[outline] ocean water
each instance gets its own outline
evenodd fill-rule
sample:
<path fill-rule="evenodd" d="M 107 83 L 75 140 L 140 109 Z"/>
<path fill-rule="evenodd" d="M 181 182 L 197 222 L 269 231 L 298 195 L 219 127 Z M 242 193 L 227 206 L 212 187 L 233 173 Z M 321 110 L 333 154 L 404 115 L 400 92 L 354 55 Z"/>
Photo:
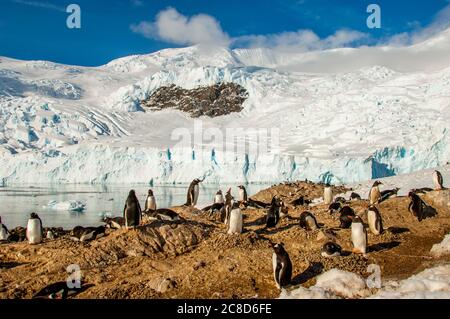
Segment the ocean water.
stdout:
<path fill-rule="evenodd" d="M 45 227 L 64 227 L 64 229 L 71 229 L 76 226 L 97 226 L 102 224 L 101 220 L 102 216 L 122 216 L 125 202 L 130 189 L 134 189 L 143 208 L 149 187 L 145 185 L 78 185 L 45 185 L 27 186 L 23 185 L 17 186 L 0 187 L 0 215 L 4 224 L 10 229 L 20 226 L 26 227 L 27 221 L 31 212 L 36 212 L 42 220 Z M 167 208 L 185 204 L 188 185 L 165 185 L 152 187 L 159 208 Z M 226 185 L 200 184 L 200 193 L 197 207 L 201 208 L 211 204 L 218 189 L 224 192 L 231 186 L 233 196 L 238 197 L 237 185 Z M 80 201 L 86 204 L 86 209 L 82 212 L 56 211 L 46 206 L 51 201 L 64 202 L 69 201 Z M 246 186 L 249 196 L 271 186 L 266 184 L 250 184 Z"/>

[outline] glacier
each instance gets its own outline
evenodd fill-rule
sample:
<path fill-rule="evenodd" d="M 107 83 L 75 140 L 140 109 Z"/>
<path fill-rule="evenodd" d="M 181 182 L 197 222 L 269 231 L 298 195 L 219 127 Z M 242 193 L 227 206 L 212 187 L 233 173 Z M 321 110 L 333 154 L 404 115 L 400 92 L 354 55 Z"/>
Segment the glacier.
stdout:
<path fill-rule="evenodd" d="M 312 52 L 288 56 L 262 49 L 250 50 L 194 47 L 164 50 L 150 54 L 125 57 L 99 67 L 86 67 L 63 65 L 45 61 L 20 61 L 0 56 L 0 185 L 23 184 L 83 183 L 100 184 L 126 183 L 161 184 L 189 183 L 193 178 L 206 177 L 205 183 L 271 183 L 300 179 L 345 184 L 409 173 L 448 164 L 450 155 L 450 60 L 440 61 L 441 65 L 430 70 L 400 69 L 370 61 L 365 65 L 338 72 L 308 72 L 300 70 L 305 56 L 311 59 Z M 145 111 L 139 104 L 160 87 L 174 84 L 187 90 L 222 82 L 234 82 L 244 87 L 249 95 L 242 112 L 218 117 L 194 119 L 177 110 Z M 260 131 L 269 133 L 266 140 L 245 135 L 245 146 L 236 144 L 243 142 L 227 138 L 226 130 Z M 314 58 L 316 63 L 326 54 L 345 53 L 347 49 L 336 49 L 331 52 L 318 52 Z M 433 50 L 433 41 L 427 41 L 425 50 Z M 364 53 L 364 49 L 351 49 L 353 54 Z M 418 51 L 417 45 L 402 50 Z M 180 136 L 189 137 L 180 144 Z M 450 40 L 450 31 L 444 33 Z M 290 67 L 297 62 L 298 68 Z M 438 44 L 436 50 L 443 50 Z"/>

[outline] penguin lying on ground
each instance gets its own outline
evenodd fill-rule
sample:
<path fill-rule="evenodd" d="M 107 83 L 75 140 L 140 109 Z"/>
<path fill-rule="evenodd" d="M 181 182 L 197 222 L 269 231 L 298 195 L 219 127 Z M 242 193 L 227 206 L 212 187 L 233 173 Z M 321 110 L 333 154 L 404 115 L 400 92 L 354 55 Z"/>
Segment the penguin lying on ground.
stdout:
<path fill-rule="evenodd" d="M 344 197 L 337 197 L 334 199 L 334 203 L 340 203 L 344 205 L 344 203 L 345 205 L 347 201 L 346 200 Z"/>
<path fill-rule="evenodd" d="M 350 199 L 351 201 L 360 200 L 362 199 L 360 195 L 354 192 L 352 192 L 350 196 Z"/>
<path fill-rule="evenodd" d="M 61 282 L 57 282 L 49 285 L 45 287 L 38 292 L 33 296 L 33 299 L 66 299 L 80 293 L 95 285 L 90 284 L 82 284 L 80 288 L 69 288 L 66 281 Z"/>
<path fill-rule="evenodd" d="M 342 250 L 341 246 L 333 242 L 327 242 L 322 248 L 321 252 L 321 256 L 328 258 L 338 257 L 341 256 Z"/>
<path fill-rule="evenodd" d="M 312 201 L 307 199 L 303 196 L 301 196 L 291 202 L 290 203 L 291 205 L 296 206 L 300 206 L 309 205 L 311 202 Z"/>
<path fill-rule="evenodd" d="M 410 191 L 416 194 L 425 194 L 434 190 L 432 188 L 424 187 L 425 188 L 421 188 L 413 189 Z"/>
<path fill-rule="evenodd" d="M 397 196 L 398 192 L 401 189 L 399 188 L 394 188 L 396 189 L 386 190 L 381 192 L 381 198 L 380 202 L 384 201 L 390 198 Z"/>
<path fill-rule="evenodd" d="M 334 203 L 330 204 L 328 208 L 329 210 L 330 215 L 331 215 L 337 212 L 341 209 L 341 203 L 337 202 L 338 203 Z"/>
<path fill-rule="evenodd" d="M 91 241 L 100 238 L 104 236 L 106 231 L 106 226 L 92 227 L 88 227 L 76 226 L 71 232 L 69 237 L 73 240 L 83 242 Z"/>
<path fill-rule="evenodd" d="M 143 214 L 151 220 L 172 221 L 177 221 L 181 220 L 180 216 L 175 212 L 173 210 L 167 209 L 159 209 L 155 210 L 148 210 L 143 213 Z"/>
<path fill-rule="evenodd" d="M 105 223 L 108 228 L 113 229 L 120 229 L 125 226 L 125 221 L 123 217 L 104 217 L 102 221 Z"/>
<path fill-rule="evenodd" d="M 304 229 L 308 231 L 312 231 L 318 229 L 319 227 L 317 223 L 316 219 L 312 213 L 306 211 L 300 214 L 300 226 Z"/>

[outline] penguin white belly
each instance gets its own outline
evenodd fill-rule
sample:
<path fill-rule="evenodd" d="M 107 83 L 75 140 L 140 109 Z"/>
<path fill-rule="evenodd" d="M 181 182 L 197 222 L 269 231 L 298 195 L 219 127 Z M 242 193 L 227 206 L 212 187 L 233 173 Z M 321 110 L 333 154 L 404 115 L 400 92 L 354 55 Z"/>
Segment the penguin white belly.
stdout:
<path fill-rule="evenodd" d="M 147 198 L 147 202 L 146 205 L 147 209 L 154 210 L 156 210 L 156 201 L 154 196 L 150 196 Z"/>
<path fill-rule="evenodd" d="M 381 194 L 378 188 L 379 187 L 374 187 L 370 190 L 369 201 L 370 199 L 370 204 L 373 205 L 379 202 L 381 198 Z"/>
<path fill-rule="evenodd" d="M 231 211 L 230 216 L 229 227 L 228 234 L 233 234 L 237 233 L 238 234 L 242 233 L 243 223 L 242 213 L 241 213 L 240 209 L 235 209 Z"/>
<path fill-rule="evenodd" d="M 4 225 L 0 224 L 0 240 L 7 240 L 9 236 L 8 232 L 6 230 L 3 226 Z"/>
<path fill-rule="evenodd" d="M 367 239 L 364 227 L 362 223 L 353 223 L 351 227 L 351 236 L 354 248 L 354 252 L 365 254 L 367 249 Z"/>
<path fill-rule="evenodd" d="M 279 289 L 280 289 L 279 280 L 279 278 L 278 278 L 276 273 L 277 263 L 278 265 L 277 261 L 277 257 L 276 253 L 273 253 L 272 259 L 273 267 L 273 272 L 275 281 L 278 288 Z"/>
<path fill-rule="evenodd" d="M 27 238 L 30 244 L 37 244 L 41 242 L 42 240 L 42 227 L 41 223 L 39 219 L 30 219 L 27 224 L 27 230 L 26 232 Z"/>
<path fill-rule="evenodd" d="M 309 229 L 314 230 L 318 229 L 317 228 L 316 220 L 311 216 L 307 216 L 306 218 L 306 222 L 309 228 Z"/>
<path fill-rule="evenodd" d="M 368 222 L 370 231 L 375 235 L 380 235 L 380 232 L 379 221 L 375 212 L 370 210 L 368 212 Z"/>
<path fill-rule="evenodd" d="M 224 199 L 222 195 L 216 195 L 215 198 L 214 202 L 215 204 L 220 203 L 224 203 Z"/>
<path fill-rule="evenodd" d="M 94 235 L 94 231 L 91 231 L 91 232 L 84 234 L 80 237 L 80 241 L 83 242 L 88 241 L 92 239 L 93 239 Z"/>
<path fill-rule="evenodd" d="M 333 196 L 331 187 L 325 187 L 324 192 L 324 203 L 328 205 L 332 203 L 333 199 Z"/>
<path fill-rule="evenodd" d="M 435 171 L 433 174 L 433 180 L 435 187 L 436 190 L 440 190 L 441 188 L 441 182 L 439 176 Z"/>
<path fill-rule="evenodd" d="M 245 191 L 241 189 L 239 191 L 239 197 L 240 201 L 244 201 L 245 199 Z"/>
<path fill-rule="evenodd" d="M 195 206 L 197 205 L 197 203 L 199 196 L 199 186 L 198 184 L 194 186 L 193 202 L 192 205 Z"/>

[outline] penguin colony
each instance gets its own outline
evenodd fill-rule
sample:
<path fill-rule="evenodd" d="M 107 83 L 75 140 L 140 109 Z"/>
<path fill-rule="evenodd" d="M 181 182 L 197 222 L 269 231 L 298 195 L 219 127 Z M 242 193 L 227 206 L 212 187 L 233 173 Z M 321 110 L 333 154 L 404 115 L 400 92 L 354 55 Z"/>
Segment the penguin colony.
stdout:
<path fill-rule="evenodd" d="M 379 236 L 384 232 L 382 217 L 378 204 L 387 199 L 397 195 L 399 189 L 380 191 L 381 182 L 375 181 L 369 192 L 368 198 L 369 204 L 366 214 L 367 226 L 363 221 L 362 216 L 358 216 L 350 206 L 346 205 L 347 200 L 342 197 L 333 198 L 332 186 L 327 183 L 324 187 L 323 202 L 329 206 L 329 214 L 339 219 L 340 228 L 351 230 L 352 253 L 364 255 L 368 253 L 368 245 L 367 234 L 368 230 L 374 235 Z M 289 218 L 288 210 L 281 198 L 277 196 L 273 197 L 270 204 L 263 203 L 249 198 L 245 186 L 239 185 L 238 190 L 239 201 L 232 196 L 232 188 L 228 189 L 225 195 L 219 189 L 213 199 L 213 204 L 202 209 L 203 213 L 216 216 L 225 224 L 229 235 L 240 234 L 245 231 L 243 221 L 244 217 L 242 211 L 249 207 L 266 209 L 265 229 L 274 229 L 282 218 Z M 82 242 L 92 241 L 105 236 L 107 229 L 135 229 L 143 224 L 143 220 L 178 221 L 183 220 L 177 213 L 169 209 L 163 208 L 158 209 L 156 199 L 152 190 L 148 190 L 143 211 L 134 190 L 130 190 L 126 199 L 122 217 L 105 217 L 103 221 L 105 225 L 97 227 L 87 227 L 77 226 L 70 233 L 70 238 L 75 241 Z M 270 243 L 273 250 L 272 262 L 275 284 L 280 289 L 287 287 L 291 284 L 293 268 L 291 261 L 283 243 Z M 31 213 L 27 223 L 26 232 L 26 239 L 30 245 L 37 245 L 44 241 L 44 237 L 48 240 L 52 240 L 59 236 L 55 229 L 50 229 L 44 234 L 43 222 L 36 213 Z M 418 194 L 425 193 L 432 189 L 423 188 L 410 191 L 408 195 L 409 201 L 408 211 L 420 222 L 427 217 L 425 213 L 427 205 Z M 35 298 L 65 298 L 72 293 L 64 284 L 56 283 L 45 288 L 37 294 Z M 299 217 L 299 226 L 308 232 L 327 227 L 318 223 L 312 212 L 304 211 Z M 187 191 L 187 201 L 183 206 L 196 207 L 199 196 L 199 185 L 204 179 L 193 179 Z M 332 240 L 324 244 L 320 252 L 323 257 L 330 258 L 338 258 L 343 252 L 341 247 Z M 19 241 L 13 239 L 10 232 L 0 217 L 0 242 Z M 442 174 L 434 170 L 432 178 L 436 191 L 444 189 Z M 311 204 L 302 196 L 292 202 L 294 206 Z M 349 197 L 349 201 L 360 200 L 361 196 L 353 192 Z"/>

